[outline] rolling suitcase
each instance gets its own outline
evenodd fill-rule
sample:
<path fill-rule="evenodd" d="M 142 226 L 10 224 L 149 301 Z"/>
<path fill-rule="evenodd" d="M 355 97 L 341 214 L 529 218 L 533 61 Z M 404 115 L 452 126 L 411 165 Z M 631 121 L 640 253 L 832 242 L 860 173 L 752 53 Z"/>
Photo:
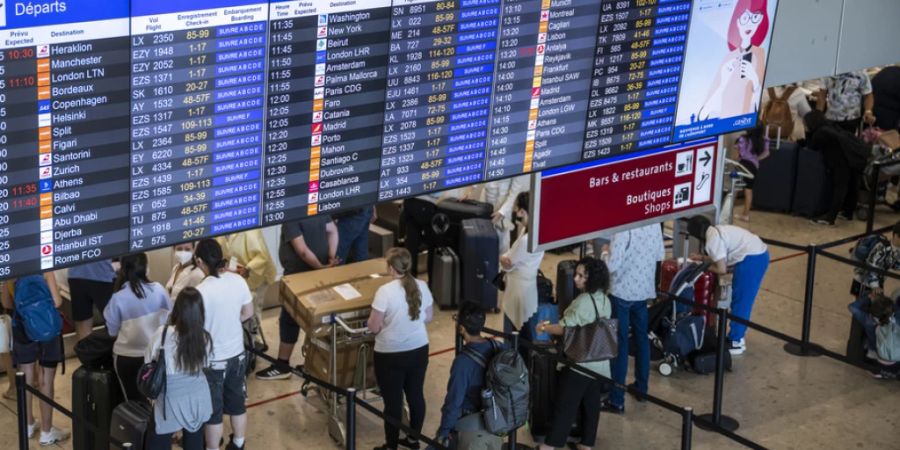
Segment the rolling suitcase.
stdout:
<path fill-rule="evenodd" d="M 672 282 L 679 270 L 679 265 L 677 260 L 671 259 L 663 260 L 660 267 L 660 277 L 658 289 L 660 291 L 666 292 L 670 291 Z"/>
<path fill-rule="evenodd" d="M 97 369 L 89 369 L 85 367 L 81 367 L 72 374 L 72 407 L 73 418 L 76 422 L 72 432 L 73 439 L 72 446 L 73 450 L 106 450 L 110 448 L 109 431 L 114 408 L 122 402 L 122 393 L 115 375 L 111 370 Z M 84 426 L 80 426 L 76 423 L 83 420 L 98 428 L 102 433 L 95 434 Z"/>
<path fill-rule="evenodd" d="M 714 308 L 717 306 L 716 292 L 718 284 L 718 277 L 714 272 L 706 271 L 697 279 L 694 285 L 694 303 Z M 714 310 L 705 309 L 696 305 L 693 309 L 692 314 L 696 316 L 704 316 L 707 328 L 716 328 L 717 316 Z"/>
<path fill-rule="evenodd" d="M 860 364 L 865 364 L 867 352 L 866 343 L 866 334 L 862 324 L 858 321 L 851 317 L 851 323 L 849 335 L 846 348 L 846 357 L 852 362 Z"/>
<path fill-rule="evenodd" d="M 577 290 L 575 286 L 574 279 L 575 270 L 577 263 L 575 260 L 564 260 L 559 262 L 557 266 L 556 289 L 556 302 L 561 316 L 565 310 L 577 295 Z"/>
<path fill-rule="evenodd" d="M 791 142 L 783 142 L 780 148 L 772 152 L 770 156 L 760 161 L 758 170 L 754 180 L 753 197 L 753 207 L 757 209 L 782 212 L 788 212 L 792 211 L 798 164 L 798 149 L 796 144 Z"/>
<path fill-rule="evenodd" d="M 557 379 L 557 362 L 548 355 L 532 350 L 530 356 L 529 379 L 530 385 L 530 430 L 536 441 L 548 434 L 552 425 L 553 411 L 553 400 L 555 395 Z M 551 344 L 534 344 L 543 348 L 552 349 L 556 348 Z"/>
<path fill-rule="evenodd" d="M 458 201 L 452 200 L 447 200 L 436 203 L 435 212 L 431 222 L 434 232 L 438 235 L 437 240 L 439 246 L 446 246 L 454 248 L 458 251 L 458 246 L 462 228 L 462 222 L 467 219 L 490 219 L 493 212 L 493 207 L 491 204 L 472 200 Z"/>
<path fill-rule="evenodd" d="M 151 420 L 153 412 L 151 406 L 145 402 L 141 401 L 128 401 L 121 404 L 114 409 L 110 426 L 110 438 L 111 436 L 110 450 L 118 450 L 122 447 L 114 444 L 112 442 L 127 443 L 131 443 L 131 450 L 143 450 L 145 447 L 145 441 L 148 430 L 151 425 Z"/>
<path fill-rule="evenodd" d="M 436 305 L 441 309 L 446 309 L 456 307 L 459 293 L 460 266 L 458 257 L 452 249 L 447 247 L 439 247 L 434 249 L 432 258 L 431 271 L 429 278 L 429 287 L 432 293 Z"/>
<path fill-rule="evenodd" d="M 497 289 L 492 283 L 497 273 L 499 265 L 499 245 L 497 233 L 491 221 L 487 219 L 467 219 L 462 221 L 462 231 L 460 235 L 459 249 L 460 301 L 478 303 L 487 311 L 497 311 Z"/>
<path fill-rule="evenodd" d="M 829 209 L 832 193 L 832 187 L 831 176 L 826 167 L 824 157 L 819 151 L 803 148 L 798 151 L 798 159 L 796 185 L 793 197 L 792 214 L 808 217 L 815 217 L 826 213 Z M 754 186 L 754 197 L 756 191 Z"/>

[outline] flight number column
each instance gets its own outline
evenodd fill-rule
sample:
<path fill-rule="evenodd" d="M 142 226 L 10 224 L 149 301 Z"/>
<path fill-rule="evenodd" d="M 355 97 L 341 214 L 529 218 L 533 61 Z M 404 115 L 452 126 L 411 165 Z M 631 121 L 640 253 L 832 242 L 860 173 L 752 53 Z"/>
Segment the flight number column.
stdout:
<path fill-rule="evenodd" d="M 617 155 L 667 144 L 670 140 L 675 117 L 678 88 L 681 78 L 691 5 L 690 1 L 631 0 L 627 1 L 606 1 L 602 3 L 584 144 L 583 158 L 587 160 Z"/>

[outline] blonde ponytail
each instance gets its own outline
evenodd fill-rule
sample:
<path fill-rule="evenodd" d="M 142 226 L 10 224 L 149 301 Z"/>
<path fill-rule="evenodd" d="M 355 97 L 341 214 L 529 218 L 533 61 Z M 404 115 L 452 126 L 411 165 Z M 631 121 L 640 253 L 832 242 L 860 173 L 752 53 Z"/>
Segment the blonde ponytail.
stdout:
<path fill-rule="evenodd" d="M 386 255 L 387 263 L 401 276 L 400 281 L 403 288 L 406 294 L 406 300 L 408 307 L 408 313 L 412 321 L 418 320 L 421 313 L 422 295 L 415 277 L 410 273 L 411 267 L 411 254 L 404 248 L 395 247 L 388 250 Z"/>

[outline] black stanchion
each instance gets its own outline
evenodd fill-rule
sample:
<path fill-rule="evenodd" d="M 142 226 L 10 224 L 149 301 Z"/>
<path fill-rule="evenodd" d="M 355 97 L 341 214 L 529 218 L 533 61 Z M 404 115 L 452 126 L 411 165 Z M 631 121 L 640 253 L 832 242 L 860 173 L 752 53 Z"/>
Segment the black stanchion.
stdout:
<path fill-rule="evenodd" d="M 26 388 L 26 378 L 24 372 L 17 372 L 15 375 L 17 402 L 17 416 L 19 443 L 19 450 L 28 450 L 29 446 L 27 409 Z"/>
<path fill-rule="evenodd" d="M 784 350 L 788 353 L 797 356 L 811 357 L 820 356 L 820 354 L 812 350 L 809 345 L 813 303 L 813 297 L 815 284 L 816 261 L 819 250 L 818 245 L 812 244 L 807 247 L 807 254 L 808 258 L 806 275 L 801 336 L 801 340 L 802 344 L 798 346 L 792 343 L 788 343 L 784 345 Z"/>
<path fill-rule="evenodd" d="M 726 347 L 727 315 L 727 310 L 721 308 L 717 309 L 718 316 L 717 331 L 718 329 L 717 340 L 716 366 L 713 405 L 713 413 L 699 416 L 700 418 L 710 422 L 714 425 L 733 432 L 739 428 L 739 422 L 735 419 L 721 413 L 722 408 L 725 370 L 724 362 Z M 702 422 L 698 422 L 698 427 L 707 431 L 712 431 L 713 429 Z"/>
<path fill-rule="evenodd" d="M 347 388 L 346 403 L 345 407 L 346 411 L 346 421 L 345 425 L 346 431 L 345 448 L 348 450 L 355 450 L 356 436 L 356 388 Z"/>
<path fill-rule="evenodd" d="M 681 450 L 690 450 L 692 446 L 693 413 L 693 409 L 690 407 L 684 407 L 682 414 L 682 431 Z"/>
<path fill-rule="evenodd" d="M 869 195 L 869 201 L 867 206 L 866 229 L 867 234 L 872 233 L 874 226 L 875 207 L 877 200 L 877 188 L 878 180 L 881 168 L 881 164 L 876 161 L 873 164 L 873 169 L 870 176 L 869 185 L 870 190 Z"/>

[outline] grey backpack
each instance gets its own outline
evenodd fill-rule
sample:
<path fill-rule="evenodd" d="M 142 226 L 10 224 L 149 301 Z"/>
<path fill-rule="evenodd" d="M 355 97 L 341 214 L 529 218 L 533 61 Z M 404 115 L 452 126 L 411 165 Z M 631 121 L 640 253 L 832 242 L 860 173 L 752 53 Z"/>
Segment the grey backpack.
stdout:
<path fill-rule="evenodd" d="M 528 372 L 524 360 L 517 351 L 510 349 L 501 349 L 499 343 L 491 341 L 495 353 L 489 362 L 479 353 L 469 348 L 462 351 L 486 370 L 485 377 L 485 387 L 482 391 L 482 400 L 484 424 L 487 430 L 491 433 L 499 435 L 508 433 L 524 425 L 528 421 L 530 388 Z"/>

